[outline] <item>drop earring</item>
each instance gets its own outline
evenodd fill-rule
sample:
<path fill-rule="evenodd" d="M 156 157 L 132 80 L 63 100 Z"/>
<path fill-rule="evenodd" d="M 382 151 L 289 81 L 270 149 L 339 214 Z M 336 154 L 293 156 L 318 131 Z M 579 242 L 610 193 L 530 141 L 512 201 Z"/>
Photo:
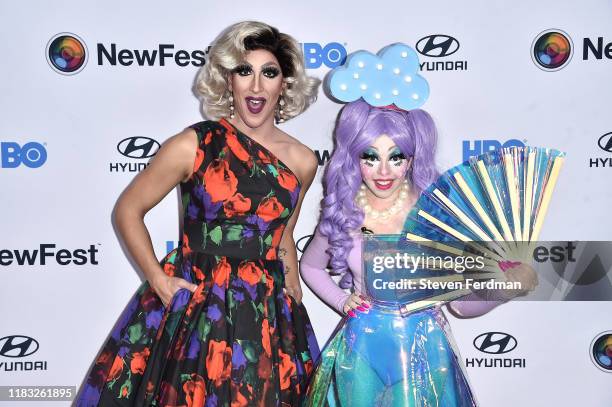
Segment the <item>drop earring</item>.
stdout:
<path fill-rule="evenodd" d="M 276 118 L 276 122 L 277 124 L 285 122 L 284 113 L 283 107 L 285 106 L 285 101 L 282 94 L 279 96 L 278 107 Z"/>
<path fill-rule="evenodd" d="M 236 118 L 235 117 L 234 110 L 234 108 L 235 110 L 233 101 L 234 103 L 233 93 L 231 92 L 229 92 L 228 103 L 229 101 L 229 111 L 230 109 L 229 116 L 232 119 Z"/>

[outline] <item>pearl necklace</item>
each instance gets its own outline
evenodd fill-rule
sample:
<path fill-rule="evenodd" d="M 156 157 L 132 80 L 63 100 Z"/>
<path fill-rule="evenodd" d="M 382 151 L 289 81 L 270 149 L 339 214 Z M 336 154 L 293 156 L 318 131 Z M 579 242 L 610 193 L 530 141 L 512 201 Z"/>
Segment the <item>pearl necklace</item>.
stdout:
<path fill-rule="evenodd" d="M 393 204 L 388 208 L 381 211 L 374 209 L 368 204 L 366 196 L 366 186 L 362 183 L 356 198 L 356 202 L 362 209 L 366 215 L 373 219 L 378 219 L 385 220 L 397 213 L 403 208 L 404 202 L 408 196 L 409 189 L 407 180 L 404 180 L 399 193 Z"/>

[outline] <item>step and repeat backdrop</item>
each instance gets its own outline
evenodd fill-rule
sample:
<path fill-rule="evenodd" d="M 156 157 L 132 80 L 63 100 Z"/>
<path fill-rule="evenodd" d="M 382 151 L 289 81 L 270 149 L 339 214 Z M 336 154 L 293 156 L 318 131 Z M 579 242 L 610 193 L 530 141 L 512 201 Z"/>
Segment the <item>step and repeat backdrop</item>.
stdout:
<path fill-rule="evenodd" d="M 0 196 L 0 385 L 79 386 L 96 353 L 142 278 L 126 256 L 112 224 L 111 212 L 119 195 L 168 137 L 203 119 L 198 101 L 191 91 L 195 75 L 205 62 L 205 50 L 220 31 L 237 20 L 262 20 L 294 36 L 302 45 L 309 74 L 322 78 L 352 52 L 362 49 L 374 52 L 391 43 L 403 42 L 418 50 L 422 74 L 430 83 L 431 95 L 424 108 L 433 115 L 439 129 L 437 165 L 442 171 L 470 157 L 501 146 L 545 146 L 568 153 L 542 233 L 541 240 L 611 240 L 612 121 L 609 98 L 612 92 L 612 3 L 605 1 L 517 1 L 411 2 L 390 0 L 383 3 L 314 1 L 294 2 L 131 1 L 4 1 L 0 2 L 0 31 L 3 41 L 0 71 Z M 511 302 L 475 319 L 448 318 L 478 400 L 482 406 L 612 406 L 611 335 L 610 302 Z M 307 112 L 281 127 L 314 150 L 320 162 L 317 177 L 306 197 L 295 233 L 299 255 L 318 221 L 322 172 L 332 150 L 332 129 L 341 106 L 320 92 L 318 100 Z M 174 190 L 145 217 L 158 259 L 178 244 L 179 198 Z M 324 345 L 340 318 L 304 286 L 304 299 L 320 343 Z M 602 290 L 612 291 L 608 273 L 599 274 Z M 70 405 L 66 402 L 23 402 L 18 405 Z M 598 260 L 603 271 L 611 266 Z M 66 52 L 74 57 L 66 64 Z"/>

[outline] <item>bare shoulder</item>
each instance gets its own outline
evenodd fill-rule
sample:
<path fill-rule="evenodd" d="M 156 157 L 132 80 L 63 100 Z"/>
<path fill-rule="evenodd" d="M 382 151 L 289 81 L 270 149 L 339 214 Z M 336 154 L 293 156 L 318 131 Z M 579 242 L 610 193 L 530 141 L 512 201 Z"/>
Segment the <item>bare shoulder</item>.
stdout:
<path fill-rule="evenodd" d="M 291 167 L 296 173 L 304 185 L 308 185 L 311 183 L 316 173 L 318 166 L 318 160 L 314 152 L 307 146 L 294 137 L 286 133 L 279 130 L 281 134 L 283 147 L 285 156 L 288 157 L 287 164 L 291 164 Z"/>
<path fill-rule="evenodd" d="M 161 164 L 165 167 L 172 167 L 174 170 L 183 174 L 183 180 L 191 175 L 192 168 L 198 146 L 198 137 L 195 131 L 191 128 L 187 128 L 166 140 L 162 145 L 160 149 L 154 158 L 151 164 Z"/>

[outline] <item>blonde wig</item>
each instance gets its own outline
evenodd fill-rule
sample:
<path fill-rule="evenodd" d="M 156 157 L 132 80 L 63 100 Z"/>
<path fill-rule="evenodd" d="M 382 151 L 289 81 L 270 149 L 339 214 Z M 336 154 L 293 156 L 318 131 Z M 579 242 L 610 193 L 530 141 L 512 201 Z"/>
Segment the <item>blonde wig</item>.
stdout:
<path fill-rule="evenodd" d="M 244 62 L 246 53 L 251 50 L 264 49 L 274 54 L 279 63 L 286 86 L 282 96 L 285 102 L 283 108 L 285 120 L 295 117 L 307 109 L 309 105 L 315 101 L 320 80 L 306 75 L 303 56 L 299 43 L 289 35 L 280 32 L 275 28 L 264 23 L 252 21 L 245 21 L 231 25 L 220 34 L 215 40 L 209 51 L 205 64 L 198 74 L 195 85 L 195 92 L 201 100 L 204 113 L 209 119 L 216 120 L 229 114 L 229 87 L 228 78 L 234 69 Z"/>

